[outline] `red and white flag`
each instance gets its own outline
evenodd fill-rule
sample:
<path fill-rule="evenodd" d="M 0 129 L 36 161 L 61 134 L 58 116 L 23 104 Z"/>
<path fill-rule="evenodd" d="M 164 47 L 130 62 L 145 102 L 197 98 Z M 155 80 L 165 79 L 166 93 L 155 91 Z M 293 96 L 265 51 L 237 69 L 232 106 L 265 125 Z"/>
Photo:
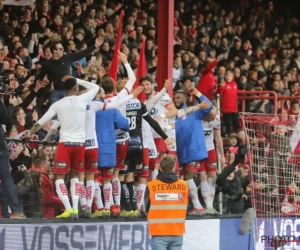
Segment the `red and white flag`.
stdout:
<path fill-rule="evenodd" d="M 20 6 L 24 6 L 31 5 L 36 1 L 34 0 L 4 0 L 4 3 L 2 4 L 7 5 Z"/>

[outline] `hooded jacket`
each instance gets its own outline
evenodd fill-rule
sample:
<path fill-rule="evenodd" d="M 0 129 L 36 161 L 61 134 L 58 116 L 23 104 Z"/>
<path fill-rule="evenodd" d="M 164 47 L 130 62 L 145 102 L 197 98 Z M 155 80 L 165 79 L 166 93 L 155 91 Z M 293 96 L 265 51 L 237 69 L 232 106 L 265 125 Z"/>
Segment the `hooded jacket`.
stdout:
<path fill-rule="evenodd" d="M 96 112 L 96 131 L 98 143 L 98 167 L 107 167 L 111 168 L 116 166 L 116 138 L 115 129 L 120 129 L 124 131 L 129 131 L 129 124 L 127 119 L 116 109 L 101 111 Z"/>
<path fill-rule="evenodd" d="M 203 95 L 199 99 L 198 97 L 199 102 L 205 101 L 211 104 L 208 109 L 201 109 L 184 117 L 177 119 L 175 128 L 176 132 L 176 136 L 177 154 L 180 165 L 182 166 L 194 161 L 203 161 L 208 157 L 207 150 L 205 142 L 205 138 L 202 125 L 202 119 L 212 110 L 213 106 L 211 102 Z"/>

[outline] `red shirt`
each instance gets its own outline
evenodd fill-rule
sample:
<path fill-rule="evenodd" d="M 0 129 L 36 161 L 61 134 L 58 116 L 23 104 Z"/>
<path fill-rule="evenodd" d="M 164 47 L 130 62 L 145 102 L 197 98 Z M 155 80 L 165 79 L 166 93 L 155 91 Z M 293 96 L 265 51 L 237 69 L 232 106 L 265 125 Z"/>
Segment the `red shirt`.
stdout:
<path fill-rule="evenodd" d="M 226 83 L 224 86 L 220 86 L 219 88 L 219 92 L 221 96 L 221 109 L 222 113 L 234 113 L 238 112 L 238 92 L 237 94 L 238 89 L 237 85 L 234 79 L 230 82 L 226 82 Z"/>
<path fill-rule="evenodd" d="M 65 208 L 64 207 L 61 200 L 57 197 L 55 193 L 55 189 L 53 181 L 49 179 L 49 178 L 46 174 L 42 173 L 42 179 L 41 188 L 43 195 L 43 201 L 42 218 L 47 218 L 52 219 L 50 218 L 55 218 L 56 214 L 56 210 L 59 209 L 63 210 Z"/>

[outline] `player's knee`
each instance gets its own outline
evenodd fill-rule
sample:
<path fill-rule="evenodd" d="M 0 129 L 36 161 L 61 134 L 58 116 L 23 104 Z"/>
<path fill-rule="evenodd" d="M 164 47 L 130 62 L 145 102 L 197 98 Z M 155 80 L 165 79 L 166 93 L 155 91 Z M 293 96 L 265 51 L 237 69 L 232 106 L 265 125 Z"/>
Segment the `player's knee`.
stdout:
<path fill-rule="evenodd" d="M 208 180 L 207 179 L 207 175 L 205 171 L 203 171 L 199 173 L 199 178 L 201 182 L 204 181 Z"/>
<path fill-rule="evenodd" d="M 107 178 L 103 177 L 102 181 L 103 179 L 103 184 L 111 183 L 110 182 L 111 180 Z"/>
<path fill-rule="evenodd" d="M 94 180 L 94 173 L 86 173 L 85 175 L 85 179 L 86 181 L 93 180 Z"/>
<path fill-rule="evenodd" d="M 131 182 L 134 181 L 134 173 L 128 173 L 125 178 L 126 183 L 127 182 Z"/>
<path fill-rule="evenodd" d="M 216 179 L 217 177 L 216 171 L 212 172 L 208 172 L 207 174 L 208 178 Z"/>
<path fill-rule="evenodd" d="M 185 170 L 184 173 L 185 180 L 188 180 L 193 179 L 193 178 L 195 174 L 195 172 L 189 170 Z"/>

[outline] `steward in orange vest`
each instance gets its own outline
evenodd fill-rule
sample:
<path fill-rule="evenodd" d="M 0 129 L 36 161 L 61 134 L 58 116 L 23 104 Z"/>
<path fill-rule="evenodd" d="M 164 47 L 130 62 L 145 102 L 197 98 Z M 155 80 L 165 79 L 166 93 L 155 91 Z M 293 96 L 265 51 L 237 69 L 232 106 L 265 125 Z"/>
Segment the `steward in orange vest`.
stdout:
<path fill-rule="evenodd" d="M 158 174 L 157 179 L 148 183 L 147 190 L 149 193 L 149 201 L 145 201 L 145 204 L 148 209 L 148 221 L 149 233 L 152 237 L 151 242 L 152 250 L 163 246 L 158 242 L 162 237 L 165 243 L 168 242 L 171 244 L 166 246 L 166 249 L 176 241 L 177 246 L 183 242 L 183 235 L 185 232 L 185 220 L 187 211 L 188 199 L 188 187 L 185 181 L 179 179 L 174 170 L 176 159 L 174 156 L 168 155 L 161 158 L 160 167 L 162 172 Z"/>

